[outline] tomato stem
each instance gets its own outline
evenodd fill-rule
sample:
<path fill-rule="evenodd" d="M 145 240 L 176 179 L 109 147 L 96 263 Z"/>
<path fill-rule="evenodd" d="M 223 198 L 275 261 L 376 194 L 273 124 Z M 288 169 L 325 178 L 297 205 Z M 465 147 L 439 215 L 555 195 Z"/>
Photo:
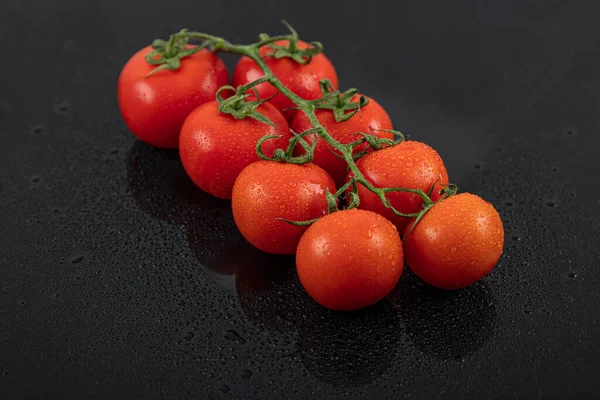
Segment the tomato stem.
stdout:
<path fill-rule="evenodd" d="M 311 42 L 307 49 L 298 49 L 298 34 L 287 22 L 282 21 L 291 33 L 272 37 L 264 33 L 259 35 L 259 42 L 247 45 L 233 44 L 222 38 L 204 33 L 184 30 L 172 35 L 169 42 L 154 41 L 163 48 L 167 59 L 177 59 L 166 67 L 161 65 L 156 69 L 163 68 L 175 69 L 179 67 L 179 59 L 190 54 L 181 55 L 188 40 L 200 40 L 204 42 L 201 47 L 209 46 L 215 51 L 232 53 L 251 58 L 260 68 L 265 76 L 240 88 L 227 87 L 227 89 L 236 91 L 235 99 L 223 99 L 220 94 L 216 97 L 224 108 L 230 107 L 229 113 L 242 117 L 244 109 L 240 102 L 244 102 L 248 96 L 247 91 L 262 83 L 268 83 L 295 104 L 295 108 L 306 115 L 313 127 L 309 131 L 300 133 L 292 132 L 294 135 L 287 150 L 279 149 L 272 158 L 266 157 L 260 148 L 264 141 L 278 136 L 263 137 L 257 144 L 256 148 L 259 158 L 300 164 L 312 161 L 316 139 L 311 147 L 302 137 L 308 134 L 318 135 L 322 139 L 344 159 L 353 175 L 352 179 L 343 186 L 334 194 L 327 192 L 331 210 L 331 198 L 335 201 L 352 186 L 352 190 L 348 196 L 350 209 L 359 205 L 357 186 L 361 185 L 378 196 L 384 206 L 399 216 L 419 220 L 433 205 L 430 195 L 419 189 L 405 188 L 378 188 L 368 181 L 356 165 L 354 147 L 367 142 L 374 151 L 385 146 L 392 146 L 403 140 L 402 133 L 395 131 L 390 131 L 401 140 L 394 141 L 377 139 L 374 135 L 359 133 L 364 137 L 350 144 L 343 144 L 334 139 L 320 122 L 314 111 L 320 108 L 331 108 L 339 122 L 350 118 L 369 102 L 363 95 L 358 102 L 351 102 L 351 98 L 359 92 L 355 88 L 342 93 L 334 89 L 332 83 L 326 80 L 321 81 L 323 97 L 313 100 L 307 100 L 300 97 L 283 84 L 274 74 L 260 54 L 260 49 L 265 46 L 270 46 L 273 51 L 269 55 L 276 58 L 288 57 L 301 64 L 307 64 L 314 55 L 319 54 L 323 48 L 319 42 Z M 391 205 L 388 194 L 396 192 L 414 193 L 423 199 L 423 208 L 418 213 L 402 213 Z M 300 157 L 291 157 L 293 147 L 299 142 L 307 153 Z M 456 186 L 449 185 L 443 190 L 444 198 L 456 194 Z M 268 100 L 257 99 L 247 108 L 254 112 L 258 104 Z M 301 226 L 309 225 L 316 220 L 296 222 L 286 221 Z M 151 64 L 162 64 L 155 58 L 158 53 L 154 53 L 155 60 L 148 59 Z M 278 45 L 274 42 L 288 40 L 288 46 Z M 246 116 L 259 119 L 255 112 Z M 161 50 L 155 47 L 155 52 Z M 271 121 L 261 121 L 267 123 Z"/>

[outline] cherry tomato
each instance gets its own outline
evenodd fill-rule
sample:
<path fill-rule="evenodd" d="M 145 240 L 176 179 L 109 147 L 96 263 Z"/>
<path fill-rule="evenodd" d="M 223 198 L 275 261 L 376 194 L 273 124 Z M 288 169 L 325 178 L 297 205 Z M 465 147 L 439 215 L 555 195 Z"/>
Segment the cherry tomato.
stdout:
<path fill-rule="evenodd" d="M 333 194 L 336 189 L 331 177 L 321 168 L 312 164 L 297 165 L 267 161 L 260 161 L 247 166 L 239 176 L 233 189 L 232 204 L 233 215 L 240 232 L 252 245 L 265 252 L 277 254 L 294 254 L 300 238 L 307 228 L 292 225 L 280 220 L 281 218 L 291 221 L 307 221 L 324 216 L 328 210 L 328 204 L 326 198 L 326 188 Z"/>
<path fill-rule="evenodd" d="M 149 46 L 135 53 L 122 69 L 118 83 L 118 100 L 121 113 L 129 129 L 141 140 L 154 146 L 165 148 L 176 148 L 182 124 L 189 113 L 201 104 L 214 100 L 218 88 L 229 83 L 229 77 L 225 65 L 218 57 L 208 50 L 204 49 L 187 57 L 182 58 L 180 68 L 176 70 L 162 70 L 145 78 L 156 66 L 150 65 L 144 58 L 153 49 Z"/>
<path fill-rule="evenodd" d="M 374 152 L 363 157 L 357 162 L 357 166 L 366 179 L 376 187 L 402 187 L 422 190 L 428 194 L 437 180 L 430 197 L 434 202 L 441 198 L 442 184 L 448 184 L 448 175 L 442 159 L 434 149 L 424 143 L 413 141 L 406 141 L 397 145 Z M 358 189 L 360 200 L 359 208 L 379 213 L 394 223 L 400 232 L 403 232 L 410 219 L 398 216 L 392 211 L 384 206 L 378 196 L 359 184 Z M 418 194 L 403 192 L 395 192 L 388 194 L 391 205 L 401 212 L 408 214 L 421 211 L 423 200 Z M 351 171 L 348 175 L 349 180 L 353 175 Z"/>
<path fill-rule="evenodd" d="M 313 57 L 310 63 L 303 65 L 289 58 L 276 59 L 268 55 L 272 50 L 269 46 L 265 46 L 260 49 L 260 54 L 269 68 L 282 83 L 300 97 L 309 100 L 318 98 L 322 96 L 319 81 L 328 78 L 337 90 L 338 84 L 338 78 L 335 70 L 329 59 L 322 53 Z M 248 57 L 242 57 L 236 65 L 233 75 L 233 85 L 237 87 L 254 81 L 264 76 L 263 72 L 257 64 Z M 268 83 L 262 83 L 256 87 L 260 98 L 265 99 L 271 96 L 276 95 L 270 102 L 285 114 L 287 120 L 291 121 L 296 111 L 292 107 L 296 105 L 289 99 Z M 306 49 L 310 44 L 298 40 L 298 49 Z M 278 45 L 288 45 L 288 40 L 274 42 Z"/>
<path fill-rule="evenodd" d="M 197 108 L 188 116 L 182 127 L 179 145 L 181 161 L 187 173 L 197 186 L 203 190 L 219 198 L 230 199 L 234 183 L 237 177 L 246 166 L 260 159 L 256 153 L 256 142 L 265 135 L 281 135 L 281 138 L 268 140 L 261 145 L 265 155 L 271 157 L 277 148 L 286 149 L 291 136 L 287 122 L 281 113 L 273 106 L 267 103 L 260 105 L 256 110 L 271 120 L 278 128 L 263 123 L 249 117 L 239 120 L 228 114 L 221 113 L 218 109 L 218 101 L 211 101 Z"/>
<path fill-rule="evenodd" d="M 419 278 L 433 286 L 446 289 L 456 289 L 465 287 L 481 279 L 491 271 L 501 257 L 504 240 L 504 232 L 502 222 L 499 215 L 492 205 L 476 195 L 463 193 L 440 201 L 432 207 L 409 234 L 412 224 L 406 227 L 404 249 L 407 262 L 411 269 Z"/>
<path fill-rule="evenodd" d="M 400 278 L 404 265 L 402 242 L 394 225 L 379 214 L 363 210 L 352 209 L 333 213 L 324 217 L 310 226 L 299 242 L 296 258 L 297 271 L 302 284 L 312 298 L 323 306 L 336 310 L 354 310 L 372 305 L 390 293 Z"/>
<path fill-rule="evenodd" d="M 315 113 L 319 121 L 331 136 L 340 143 L 347 144 L 359 140 L 362 136 L 356 135 L 356 131 L 368 134 L 373 134 L 381 138 L 394 138 L 392 133 L 383 131 L 392 129 L 392 123 L 386 111 L 373 99 L 369 98 L 369 103 L 347 121 L 337 122 L 332 111 L 324 109 L 316 110 Z M 332 153 L 332 148 L 319 137 L 314 153 L 313 163 L 322 167 L 330 174 L 338 186 L 342 186 L 346 177 L 347 169 L 347 163 Z M 302 112 L 297 112 L 292 122 L 291 127 L 294 131 L 300 133 L 311 129 L 312 125 L 306 115 Z M 366 143 L 355 148 L 355 153 L 365 150 L 368 146 Z M 314 135 L 308 135 L 305 140 L 311 145 L 314 139 Z M 358 101 L 360 96 L 356 94 L 351 101 Z M 297 146 L 298 153 L 303 153 L 302 147 Z"/>

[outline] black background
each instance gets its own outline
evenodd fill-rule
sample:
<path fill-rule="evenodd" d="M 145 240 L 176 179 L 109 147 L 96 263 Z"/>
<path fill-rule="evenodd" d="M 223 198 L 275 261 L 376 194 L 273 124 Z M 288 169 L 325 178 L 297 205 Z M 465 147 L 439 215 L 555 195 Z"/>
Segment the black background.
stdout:
<path fill-rule="evenodd" d="M 599 394 L 599 185 L 597 160 L 600 120 L 600 3 L 596 1 L 313 1 L 240 1 L 2 0 L 0 22 L 0 397 L 60 396 L 210 398 L 380 396 L 388 397 L 527 398 L 592 397 Z M 457 293 L 432 290 L 407 273 L 388 299 L 360 313 L 335 313 L 317 306 L 300 288 L 290 257 L 264 256 L 245 244 L 233 222 L 228 203 L 210 198 L 191 185 L 173 151 L 157 151 L 135 140 L 121 120 L 116 101 L 116 81 L 121 67 L 135 50 L 184 27 L 219 35 L 235 42 L 252 42 L 259 32 L 282 33 L 281 17 L 292 23 L 306 40 L 320 40 L 337 69 L 343 90 L 354 85 L 386 107 L 397 129 L 436 148 L 446 162 L 452 182 L 493 202 L 505 221 L 506 249 L 499 265 L 481 282 Z M 235 58 L 225 57 L 231 67 Z"/>

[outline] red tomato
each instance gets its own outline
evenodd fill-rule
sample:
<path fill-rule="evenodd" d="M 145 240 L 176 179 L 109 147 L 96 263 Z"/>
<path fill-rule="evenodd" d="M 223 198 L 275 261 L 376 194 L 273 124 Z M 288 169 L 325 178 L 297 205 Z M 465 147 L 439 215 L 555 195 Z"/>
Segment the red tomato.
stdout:
<path fill-rule="evenodd" d="M 265 55 L 271 51 L 270 46 L 265 46 L 260 49 L 260 55 L 264 57 L 265 62 L 280 81 L 297 95 L 308 100 L 322 97 L 319 81 L 328 78 L 337 90 L 338 80 L 336 72 L 330 60 L 322 53 L 313 57 L 310 63 L 302 65 L 291 59 L 287 58 L 276 59 Z M 236 65 L 233 75 L 233 85 L 237 87 L 254 81 L 264 76 L 263 72 L 257 64 L 248 57 L 242 57 Z M 278 109 L 283 111 L 287 119 L 291 121 L 296 111 L 290 108 L 296 105 L 281 93 L 274 94 L 278 91 L 268 83 L 263 83 L 255 87 L 261 99 L 265 99 L 273 95 L 276 95 L 271 101 Z M 306 49 L 310 44 L 298 40 L 298 49 Z M 288 40 L 274 42 L 278 45 L 288 45 Z"/>
<path fill-rule="evenodd" d="M 145 57 L 152 49 L 149 45 L 139 51 L 126 63 L 121 72 L 118 83 L 118 100 L 121 113 L 129 129 L 141 140 L 154 146 L 165 148 L 176 148 L 182 124 L 190 112 L 200 105 L 215 99 L 215 94 L 220 87 L 229 83 L 229 77 L 225 65 L 216 55 L 205 49 L 181 59 L 181 67 L 176 70 L 162 70 L 146 78 L 145 76 L 157 67 L 146 62 Z"/>
<path fill-rule="evenodd" d="M 331 177 L 321 168 L 312 164 L 297 165 L 267 161 L 260 161 L 247 166 L 239 176 L 233 189 L 232 204 L 233 216 L 240 231 L 251 244 L 263 251 L 276 254 L 294 254 L 300 238 L 307 228 L 295 226 L 279 220 L 281 218 L 291 221 L 305 221 L 321 217 L 327 214 L 328 208 L 326 197 L 326 188 L 333 194 L 336 189 Z"/>
<path fill-rule="evenodd" d="M 491 271 L 501 257 L 504 240 L 504 231 L 500 216 L 491 204 L 473 194 L 463 193 L 443 200 L 434 205 L 414 228 L 412 232 L 408 233 L 412 224 L 406 228 L 404 246 L 407 263 L 419 278 L 433 286 L 446 289 L 456 289 L 465 287 L 481 279 Z"/>
<path fill-rule="evenodd" d="M 181 161 L 187 173 L 197 186 L 203 190 L 219 198 L 230 199 L 234 183 L 237 177 L 244 168 L 254 162 L 260 160 L 255 150 L 257 141 L 265 135 L 282 135 L 282 138 L 268 140 L 261 145 L 265 155 L 272 157 L 274 152 L 278 148 L 286 149 L 291 136 L 287 122 L 281 113 L 273 106 L 267 103 L 258 107 L 257 111 L 269 118 L 278 128 L 263 123 L 249 117 L 239 120 L 228 114 L 221 113 L 218 109 L 218 101 L 212 101 L 197 108 L 188 116 L 182 127 L 179 145 Z"/>
<path fill-rule="evenodd" d="M 438 192 L 442 189 L 441 184 L 448 184 L 448 175 L 442 159 L 434 149 L 424 143 L 413 141 L 405 141 L 395 146 L 374 152 L 363 157 L 357 162 L 357 166 L 366 179 L 376 187 L 402 187 L 423 190 L 426 194 L 430 191 L 434 183 L 439 179 L 430 197 L 434 202 L 440 199 L 442 195 Z M 398 216 L 392 211 L 384 206 L 378 196 L 359 184 L 358 189 L 360 200 L 359 208 L 369 210 L 382 215 L 394 223 L 401 233 L 410 221 L 410 219 Z M 423 199 L 415 193 L 395 192 L 388 194 L 391 205 L 401 212 L 409 214 L 421 211 Z M 353 176 L 351 171 L 348 175 L 348 179 Z"/>
<path fill-rule="evenodd" d="M 379 131 L 383 129 L 392 130 L 392 123 L 386 111 L 373 99 L 369 98 L 369 103 L 347 121 L 336 122 L 332 111 L 324 109 L 316 110 L 315 113 L 319 121 L 331 136 L 340 143 L 345 144 L 361 139 L 363 137 L 354 133 L 361 132 L 368 134 L 373 134 L 381 138 L 394 139 L 393 133 Z M 339 158 L 331 152 L 332 148 L 319 137 L 315 150 L 313 163 L 322 167 L 330 174 L 338 186 L 342 186 L 347 172 L 347 163 Z M 312 125 L 306 115 L 302 112 L 297 112 L 290 127 L 295 131 L 299 133 L 312 129 Z M 366 143 L 355 148 L 355 153 L 365 150 L 368 146 Z M 306 140 L 309 144 L 313 143 L 313 135 L 307 135 Z M 351 101 L 358 101 L 360 96 L 356 94 Z M 298 145 L 298 153 L 304 153 L 303 149 Z"/>
<path fill-rule="evenodd" d="M 323 306 L 336 310 L 354 310 L 372 305 L 390 293 L 400 278 L 404 265 L 402 242 L 394 225 L 383 217 L 368 211 L 354 209 L 337 212 L 328 215 L 313 224 L 302 237 L 298 246 L 296 258 L 297 271 L 302 284 L 312 298 Z"/>

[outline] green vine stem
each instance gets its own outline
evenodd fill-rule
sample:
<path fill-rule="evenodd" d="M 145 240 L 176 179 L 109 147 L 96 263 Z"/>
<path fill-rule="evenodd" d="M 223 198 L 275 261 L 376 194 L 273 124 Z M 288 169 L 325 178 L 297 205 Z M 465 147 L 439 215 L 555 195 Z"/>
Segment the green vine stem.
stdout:
<path fill-rule="evenodd" d="M 353 175 L 353 179 L 340 188 L 335 194 L 327 193 L 329 212 L 337 210 L 337 199 L 352 187 L 352 191 L 347 194 L 350 208 L 358 207 L 360 201 L 356 188 L 358 183 L 377 195 L 385 207 L 390 209 L 398 216 L 420 220 L 423 216 L 434 204 L 429 195 L 422 190 L 409 188 L 378 188 L 368 181 L 356 165 L 353 149 L 357 145 L 367 142 L 373 147 L 384 145 L 395 145 L 398 141 L 374 141 L 375 137 L 360 133 L 361 139 L 349 144 L 343 144 L 334 139 L 318 120 L 315 110 L 323 107 L 326 102 L 347 100 L 358 92 L 353 89 L 343 93 L 333 89 L 328 82 L 322 80 L 323 97 L 313 100 L 305 100 L 286 87 L 273 73 L 260 54 L 259 49 L 264 46 L 269 46 L 274 50 L 271 54 L 278 58 L 288 57 L 302 64 L 309 63 L 312 57 L 322 51 L 322 44 L 313 41 L 307 49 L 297 49 L 298 37 L 296 31 L 283 20 L 284 25 L 290 30 L 289 34 L 270 37 L 266 34 L 260 34 L 258 42 L 247 45 L 233 44 L 220 37 L 198 32 L 183 30 L 172 35 L 168 42 L 157 40 L 152 44 L 158 44 L 146 59 L 152 64 L 158 65 L 157 69 L 178 69 L 180 59 L 192 53 L 185 46 L 189 40 L 202 40 L 201 48 L 207 47 L 215 51 L 226 52 L 248 57 L 258 65 L 264 74 L 259 80 L 237 88 L 227 87 L 226 90 L 235 90 L 239 99 L 224 99 L 218 96 L 222 108 L 232 107 L 240 115 L 247 113 L 249 117 L 258 118 L 255 112 L 256 108 L 261 101 L 253 102 L 245 108 L 238 101 L 241 97 L 243 102 L 248 97 L 247 90 L 266 81 L 294 103 L 297 110 L 305 113 L 313 128 L 306 132 L 295 133 L 287 150 L 278 149 L 272 158 L 266 157 L 261 150 L 261 143 L 273 137 L 266 137 L 257 142 L 257 152 L 262 159 L 298 163 L 303 163 L 312 161 L 315 139 L 312 148 L 301 138 L 307 134 L 317 135 L 323 140 L 344 159 Z M 391 205 L 388 194 L 396 192 L 414 193 L 423 199 L 423 208 L 418 212 L 406 214 L 398 210 Z M 291 157 L 292 149 L 298 140 L 307 153 L 304 157 Z M 346 104 L 343 111 L 350 110 L 352 114 L 359 111 L 366 101 L 362 99 L 354 106 Z M 444 198 L 456 194 L 456 186 L 450 185 L 443 190 Z M 317 220 L 308 221 L 285 221 L 295 225 L 306 226 Z M 289 44 L 288 48 L 273 43 L 282 40 L 287 40 Z M 392 131 L 397 135 L 402 135 L 398 132 Z"/>

